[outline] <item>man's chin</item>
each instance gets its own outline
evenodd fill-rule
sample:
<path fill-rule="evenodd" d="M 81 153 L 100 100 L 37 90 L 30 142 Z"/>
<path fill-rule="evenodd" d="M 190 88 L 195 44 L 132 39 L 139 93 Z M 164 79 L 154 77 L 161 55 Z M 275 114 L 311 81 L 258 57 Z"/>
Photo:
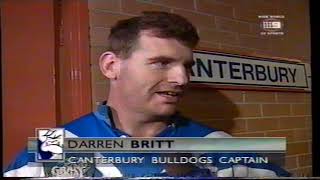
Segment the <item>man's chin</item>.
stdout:
<path fill-rule="evenodd" d="M 177 107 L 172 105 L 172 107 L 168 106 L 170 107 L 156 107 L 155 112 L 154 110 L 155 114 L 157 114 L 159 116 L 170 116 L 176 113 L 177 108 L 175 108 Z"/>

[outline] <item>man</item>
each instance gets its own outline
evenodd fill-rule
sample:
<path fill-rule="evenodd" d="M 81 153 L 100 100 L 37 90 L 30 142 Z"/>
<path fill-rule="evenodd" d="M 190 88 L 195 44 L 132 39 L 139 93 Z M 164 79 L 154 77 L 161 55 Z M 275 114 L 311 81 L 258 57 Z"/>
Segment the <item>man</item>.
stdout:
<path fill-rule="evenodd" d="M 98 111 L 80 118 L 64 126 L 66 137 L 225 137 L 230 135 L 201 125 L 179 115 L 176 110 L 177 104 L 182 96 L 189 81 L 189 75 L 193 64 L 192 49 L 197 45 L 199 38 L 195 27 L 184 18 L 178 15 L 164 12 L 146 12 L 141 16 L 120 21 L 112 28 L 108 40 L 108 46 L 105 53 L 101 55 L 99 63 L 102 74 L 110 80 L 110 88 L 108 100 L 105 104 L 98 107 Z M 116 164 L 110 164 L 106 166 L 87 167 L 84 176 L 121 177 L 154 176 L 214 176 L 225 177 L 288 176 L 287 171 L 271 166 L 262 167 L 232 166 L 223 166 L 208 164 L 205 168 L 189 165 L 178 167 L 154 165 L 150 165 L 136 167 Z M 54 173 L 53 169 L 54 165 L 34 162 L 34 157 L 25 151 L 8 169 L 4 175 L 9 176 L 26 176 L 35 177 L 52 176 Z M 112 154 L 97 154 L 87 156 L 115 156 Z"/>

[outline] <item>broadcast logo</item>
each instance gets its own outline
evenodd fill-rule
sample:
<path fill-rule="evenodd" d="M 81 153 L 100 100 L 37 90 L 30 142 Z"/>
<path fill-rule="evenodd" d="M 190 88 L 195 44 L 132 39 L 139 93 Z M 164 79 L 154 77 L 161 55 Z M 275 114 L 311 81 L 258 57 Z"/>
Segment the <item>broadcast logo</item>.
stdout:
<path fill-rule="evenodd" d="M 261 20 L 260 22 L 260 26 L 263 31 L 259 33 L 261 34 L 259 35 L 284 35 L 283 29 L 284 27 L 284 21 L 283 23 L 284 16 L 282 15 L 261 15 L 257 17 Z"/>
<path fill-rule="evenodd" d="M 60 162 L 64 161 L 63 145 L 64 141 L 64 129 L 62 128 L 54 128 L 46 129 L 42 128 L 36 130 L 37 132 L 37 146 L 36 161 L 39 162 Z"/>

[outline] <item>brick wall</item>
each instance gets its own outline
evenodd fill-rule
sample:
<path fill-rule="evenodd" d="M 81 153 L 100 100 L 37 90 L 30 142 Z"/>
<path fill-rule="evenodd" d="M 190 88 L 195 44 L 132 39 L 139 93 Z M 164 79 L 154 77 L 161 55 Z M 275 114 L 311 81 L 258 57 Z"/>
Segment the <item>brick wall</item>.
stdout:
<path fill-rule="evenodd" d="M 187 18 L 195 24 L 201 37 L 199 48 L 215 49 L 219 51 L 258 56 L 277 57 L 296 59 L 309 63 L 310 57 L 309 13 L 307 0 L 272 0 L 266 1 L 260 0 L 140 0 L 89 0 L 90 31 L 91 49 L 93 100 L 93 108 L 97 102 L 107 99 L 108 83 L 99 71 L 98 64 L 99 55 L 104 51 L 105 41 L 111 26 L 118 20 L 138 15 L 142 10 L 159 10 L 177 13 Z M 233 90 L 220 90 L 209 88 L 190 87 L 189 91 L 179 107 L 183 113 L 209 126 L 223 130 L 235 136 L 260 136 L 287 137 L 288 142 L 286 164 L 286 168 L 296 176 L 311 176 L 311 104 L 311 93 L 278 92 Z M 258 15 L 285 15 L 284 36 L 260 36 Z"/>

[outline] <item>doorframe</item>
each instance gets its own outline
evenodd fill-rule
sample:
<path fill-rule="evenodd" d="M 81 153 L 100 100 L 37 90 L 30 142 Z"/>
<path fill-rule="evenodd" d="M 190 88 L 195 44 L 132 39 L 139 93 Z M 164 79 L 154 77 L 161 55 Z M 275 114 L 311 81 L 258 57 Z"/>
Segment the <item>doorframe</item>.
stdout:
<path fill-rule="evenodd" d="M 56 87 L 57 101 L 57 112 L 58 122 L 60 125 L 71 121 L 92 111 L 92 105 L 91 78 L 89 36 L 89 23 L 88 4 L 87 0 L 72 1 L 68 0 L 60 0 L 61 14 L 61 22 L 59 30 L 60 32 L 59 43 L 57 43 L 58 47 L 61 51 L 58 63 L 56 64 L 59 70 L 58 76 L 59 82 Z"/>

